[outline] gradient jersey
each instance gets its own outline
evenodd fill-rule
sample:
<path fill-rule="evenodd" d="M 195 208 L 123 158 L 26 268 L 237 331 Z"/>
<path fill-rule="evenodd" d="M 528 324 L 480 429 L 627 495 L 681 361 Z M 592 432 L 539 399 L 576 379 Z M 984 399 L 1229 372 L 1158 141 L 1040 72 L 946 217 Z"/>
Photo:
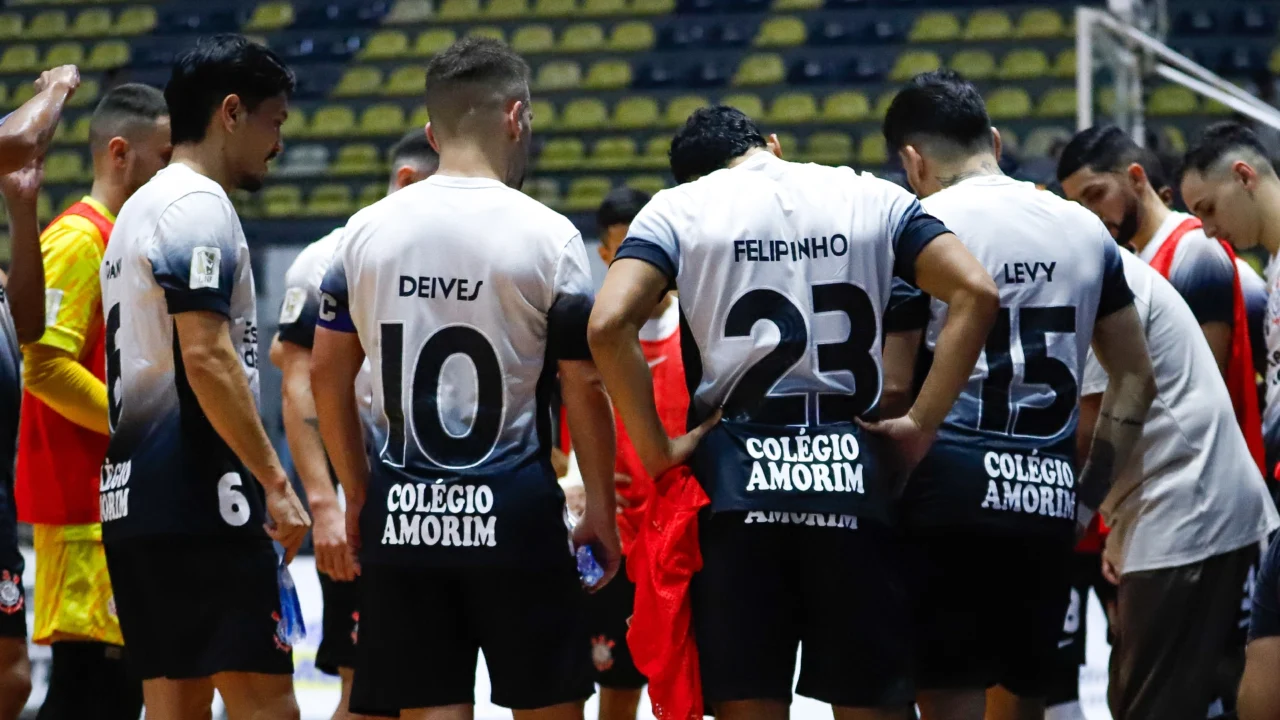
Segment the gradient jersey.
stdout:
<path fill-rule="evenodd" d="M 103 540 L 164 533 L 264 535 L 263 495 L 260 486 L 213 428 L 189 384 L 175 327 L 175 315 L 192 311 L 212 312 L 227 317 L 231 339 L 256 404 L 258 391 L 256 300 L 248 247 L 237 214 L 221 185 L 178 162 L 161 171 L 132 197 L 122 209 L 100 273 L 106 317 L 107 383 L 111 437 L 101 479 Z"/>
<path fill-rule="evenodd" d="M 21 355 L 5 289 L 0 286 L 0 494 L 0 528 L 10 532 L 16 525 L 16 514 L 14 506 L 14 477 L 15 457 L 18 451 L 19 417 L 23 401 L 21 378 Z"/>

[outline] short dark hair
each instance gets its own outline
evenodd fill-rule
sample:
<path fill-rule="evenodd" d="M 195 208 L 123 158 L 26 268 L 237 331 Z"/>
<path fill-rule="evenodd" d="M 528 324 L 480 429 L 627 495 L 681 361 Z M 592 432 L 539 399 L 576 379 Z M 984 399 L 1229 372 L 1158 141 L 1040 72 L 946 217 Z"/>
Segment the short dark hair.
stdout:
<path fill-rule="evenodd" d="M 1232 121 L 1224 121 L 1212 125 L 1206 129 L 1200 138 L 1187 152 L 1179 174 L 1179 181 L 1190 169 L 1203 174 L 1233 151 L 1243 150 L 1256 157 L 1250 158 L 1252 163 L 1264 166 L 1254 168 L 1260 172 L 1274 171 L 1270 155 L 1253 130 L 1240 123 Z"/>
<path fill-rule="evenodd" d="M 405 134 L 391 149 L 390 158 L 393 165 L 405 161 L 417 162 L 423 165 L 438 166 L 439 156 L 435 149 L 430 145 L 423 128 L 417 128 Z"/>
<path fill-rule="evenodd" d="M 263 101 L 280 95 L 291 96 L 295 86 L 295 76 L 279 57 L 267 48 L 236 34 L 222 34 L 199 40 L 195 46 L 180 54 L 173 66 L 164 94 L 169 109 L 173 145 L 198 142 L 204 139 L 212 115 L 228 95 L 237 95 L 250 112 Z"/>
<path fill-rule="evenodd" d="M 425 104 L 433 124 L 444 129 L 446 133 L 457 131 L 465 115 L 475 106 L 503 104 L 515 99 L 529 103 L 529 66 L 522 57 L 504 43 L 490 38 L 464 37 L 434 56 L 427 66 L 425 82 Z"/>
<path fill-rule="evenodd" d="M 153 125 L 160 118 L 169 114 L 164 95 L 159 89 L 144 84 L 130 83 L 118 86 L 107 92 L 98 104 L 90 120 L 89 133 L 90 148 L 95 151 L 99 150 L 114 137 L 130 135 L 139 124 Z"/>
<path fill-rule="evenodd" d="M 755 123 L 743 112 L 731 106 L 719 105 L 696 109 L 673 138 L 669 153 L 670 166 L 677 183 L 683 183 L 726 167 L 730 161 L 756 147 L 767 147 L 766 139 Z"/>
<path fill-rule="evenodd" d="M 982 97 L 975 87 L 961 75 L 951 70 L 938 70 L 917 75 L 894 97 L 883 122 L 882 131 L 890 150 L 896 151 L 908 144 L 918 143 L 933 144 L 935 152 L 968 152 L 993 149 L 992 126 Z M 937 148 L 938 140 L 952 148 Z"/>
<path fill-rule="evenodd" d="M 637 189 L 624 186 L 615 188 L 608 193 L 597 211 L 597 226 L 601 231 L 615 225 L 624 224 L 630 224 L 643 207 L 650 201 L 652 195 Z"/>
<path fill-rule="evenodd" d="M 1130 165 L 1136 163 L 1142 167 L 1153 189 L 1158 189 L 1168 184 L 1168 178 L 1162 162 L 1153 150 L 1141 147 L 1122 129 L 1114 125 L 1100 125 L 1088 128 L 1076 134 L 1067 144 L 1060 155 L 1057 168 L 1057 176 L 1060 182 L 1085 167 L 1097 172 L 1109 173 L 1121 172 Z"/>

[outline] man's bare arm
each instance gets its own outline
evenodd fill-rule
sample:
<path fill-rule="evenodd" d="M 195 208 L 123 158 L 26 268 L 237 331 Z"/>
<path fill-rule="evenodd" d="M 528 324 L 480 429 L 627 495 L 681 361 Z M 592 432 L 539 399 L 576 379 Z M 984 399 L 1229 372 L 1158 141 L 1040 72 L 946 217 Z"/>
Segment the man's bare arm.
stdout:
<path fill-rule="evenodd" d="M 1231 345 L 1233 337 L 1232 328 L 1228 323 L 1219 322 L 1202 323 L 1201 328 L 1213 354 L 1220 372 L 1225 380 L 1227 375 L 1231 351 Z"/>
<path fill-rule="evenodd" d="M 11 257 L 10 272 L 6 282 L 6 290 L 19 343 L 24 345 L 36 342 L 43 336 L 46 327 L 45 302 L 45 275 L 39 237 L 41 231 L 38 216 L 38 198 L 43 178 L 43 161 L 36 160 L 20 170 L 0 177 L 0 189 L 8 209 L 11 239 Z"/>
<path fill-rule="evenodd" d="M 924 334 L 924 330 L 907 330 L 886 333 L 884 344 L 884 379 L 880 405 L 880 416 L 885 419 L 900 417 L 907 413 L 914 401 L 913 385 L 918 352 Z"/>
<path fill-rule="evenodd" d="M 615 425 L 610 400 L 597 368 L 590 360 L 561 360 L 558 364 L 562 398 L 586 497 L 585 511 L 581 523 L 592 525 L 589 533 L 583 528 L 585 540 L 604 546 L 606 557 L 598 558 L 607 574 L 601 584 L 608 581 L 617 570 L 621 556 L 617 527 L 614 477 L 616 446 Z"/>
<path fill-rule="evenodd" d="M 1251 641 L 1246 648 L 1246 662 L 1243 677 L 1239 690 L 1237 707 L 1240 720 L 1280 720 L 1280 684 L 1277 680 L 1280 676 L 1280 637 L 1262 637 Z"/>
<path fill-rule="evenodd" d="M 368 482 L 369 470 L 354 384 L 365 357 L 358 335 L 317 327 L 311 357 L 310 379 L 320 433 L 332 464 L 349 502 L 363 503 Z"/>
<path fill-rule="evenodd" d="M 66 65 L 44 72 L 36 82 L 37 94 L 8 116 L 0 127 L 0 174 L 7 174 L 18 170 L 41 157 L 47 148 L 55 132 L 64 107 L 81 82 L 76 66 Z"/>
<path fill-rule="evenodd" d="M 290 342 L 282 342 L 278 337 L 273 340 L 270 352 L 271 361 L 282 371 L 282 412 L 286 437 L 292 458 L 307 497 L 308 504 L 315 514 L 321 508 L 337 507 L 337 496 L 331 481 L 326 453 L 320 434 L 315 402 L 311 387 L 311 350 Z"/>

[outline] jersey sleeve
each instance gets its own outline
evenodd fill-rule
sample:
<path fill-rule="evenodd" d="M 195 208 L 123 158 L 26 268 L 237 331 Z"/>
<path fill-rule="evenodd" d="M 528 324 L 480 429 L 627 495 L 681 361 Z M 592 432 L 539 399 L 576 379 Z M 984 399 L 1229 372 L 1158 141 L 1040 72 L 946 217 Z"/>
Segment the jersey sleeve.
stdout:
<path fill-rule="evenodd" d="M 647 262 L 657 268 L 674 284 L 679 267 L 679 243 L 672 217 L 669 196 L 660 192 L 640 211 L 630 225 L 626 238 L 615 255 L 615 259 L 632 258 Z"/>
<path fill-rule="evenodd" d="M 938 236 L 950 232 L 942 222 L 925 211 L 918 200 L 911 194 L 894 184 L 884 180 L 875 179 L 884 189 L 889 232 L 895 256 L 894 275 L 914 285 L 915 280 L 915 262 L 922 250 Z"/>
<path fill-rule="evenodd" d="M 1132 304 L 1134 297 L 1125 276 L 1121 251 L 1107 232 L 1103 238 L 1103 277 L 1096 317 L 1101 319 Z"/>
<path fill-rule="evenodd" d="M 239 251 L 234 230 L 235 219 L 229 208 L 221 198 L 209 192 L 195 192 L 182 197 L 165 209 L 158 220 L 156 234 L 148 254 L 155 280 L 164 291 L 168 309 L 171 314 L 200 310 L 229 315 Z"/>
<path fill-rule="evenodd" d="M 904 332 L 925 329 L 930 321 L 930 297 L 918 288 L 899 278 L 894 278 L 889 303 L 886 309 L 884 325 L 885 332 Z"/>
<path fill-rule="evenodd" d="M 1178 246 L 1169 273 L 1169 280 L 1183 297 L 1191 309 L 1198 322 L 1202 325 L 1213 322 L 1233 323 L 1234 314 L 1235 268 L 1225 250 L 1216 242 L 1197 233 L 1184 239 Z"/>
<path fill-rule="evenodd" d="M 100 311 L 101 291 L 98 275 L 104 252 L 101 242 L 85 231 L 71 226 L 66 219 L 58 226 L 53 227 L 40 239 L 45 271 L 46 295 L 46 329 L 38 344 L 62 350 L 73 357 L 79 357 L 83 349 L 90 326 Z"/>
<path fill-rule="evenodd" d="M 320 327 L 340 332 L 356 333 L 350 310 L 348 283 L 343 252 L 339 252 L 333 259 L 321 283 L 316 324 Z"/>
<path fill-rule="evenodd" d="M 583 360 L 591 357 L 587 341 L 587 325 L 593 305 L 593 286 L 585 247 L 580 235 L 575 234 L 564 247 L 557 261 L 554 273 L 554 292 L 547 319 L 547 343 L 553 357 L 560 360 Z"/>
<path fill-rule="evenodd" d="M 1280 543 L 1273 540 L 1270 544 L 1262 563 L 1258 577 L 1253 589 L 1252 608 L 1248 637 L 1250 641 L 1261 638 L 1280 636 Z"/>
<path fill-rule="evenodd" d="M 320 288 L 313 281 L 300 259 L 290 269 L 285 278 L 286 289 L 281 307 L 278 325 L 278 337 L 283 342 L 290 342 L 301 347 L 312 348 L 320 307 Z"/>

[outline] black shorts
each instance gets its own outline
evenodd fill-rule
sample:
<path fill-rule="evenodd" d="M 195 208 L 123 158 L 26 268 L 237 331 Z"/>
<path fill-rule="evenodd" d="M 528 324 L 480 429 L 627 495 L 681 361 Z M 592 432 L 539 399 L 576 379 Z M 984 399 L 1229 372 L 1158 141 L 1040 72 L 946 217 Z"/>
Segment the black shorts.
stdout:
<path fill-rule="evenodd" d="M 364 563 L 359 584 L 361 621 L 350 707 L 351 712 L 395 717 L 399 710 L 473 704 L 478 651 L 484 651 L 494 704 L 513 709 L 537 709 L 587 699 L 594 691 L 585 606 L 586 597 L 571 556 L 566 552 L 562 563 L 539 568 L 418 568 Z"/>
<path fill-rule="evenodd" d="M 1076 552 L 1069 561 L 1071 584 L 1068 594 L 1068 601 L 1056 653 L 1050 668 L 1051 675 L 1048 686 L 1046 700 L 1048 707 L 1079 700 L 1079 667 L 1086 663 L 1088 599 L 1091 589 L 1104 603 L 1109 599 L 1114 599 L 1116 589 L 1102 575 L 1100 554 Z M 1110 628 L 1095 628 L 1095 632 L 1105 630 L 1110 643 Z"/>
<path fill-rule="evenodd" d="M 699 520 L 703 569 L 694 576 L 691 586 L 693 621 L 700 658 L 704 698 L 711 704 L 745 699 L 790 702 L 798 646 L 804 646 L 797 693 L 838 707 L 908 707 L 915 695 L 911 672 L 911 619 L 902 563 L 901 543 L 896 534 L 868 523 L 856 528 L 856 518 L 825 515 L 726 512 L 713 514 L 704 511 Z"/>
<path fill-rule="evenodd" d="M 626 641 L 629 619 L 634 611 L 635 585 L 626 577 L 625 558 L 617 574 L 609 584 L 587 598 L 588 626 L 591 645 L 591 657 L 596 671 L 595 680 L 601 687 L 619 689 L 640 689 L 648 682 L 635 666 Z"/>
<path fill-rule="evenodd" d="M 354 668 L 359 617 L 358 606 L 358 581 L 348 582 L 335 581 L 323 573 L 318 573 L 323 603 L 322 630 L 321 640 L 315 659 L 316 668 L 326 674 L 337 675 L 340 668 Z"/>
<path fill-rule="evenodd" d="M 270 541 L 264 538 L 240 538 L 174 535 L 141 537 L 104 544 L 120 624 L 132 667 L 143 680 L 157 678 L 180 679 L 205 678 L 221 672 L 293 674 L 292 649 L 283 636 L 276 569 L 277 557 Z"/>
<path fill-rule="evenodd" d="M 1045 698 L 1052 675 L 1049 670 L 1055 658 L 1070 594 L 1069 564 L 1073 553 L 1071 539 L 986 535 L 955 532 L 917 533 L 912 539 L 912 569 L 916 617 L 915 630 L 918 683 L 923 690 L 985 689 L 999 684 L 1020 697 Z"/>
<path fill-rule="evenodd" d="M 27 620 L 26 593 L 22 577 L 25 570 L 25 560 L 19 549 L 17 535 L 16 514 L 12 505 L 8 498 L 0 494 L 0 637 L 24 639 L 27 637 Z"/>

